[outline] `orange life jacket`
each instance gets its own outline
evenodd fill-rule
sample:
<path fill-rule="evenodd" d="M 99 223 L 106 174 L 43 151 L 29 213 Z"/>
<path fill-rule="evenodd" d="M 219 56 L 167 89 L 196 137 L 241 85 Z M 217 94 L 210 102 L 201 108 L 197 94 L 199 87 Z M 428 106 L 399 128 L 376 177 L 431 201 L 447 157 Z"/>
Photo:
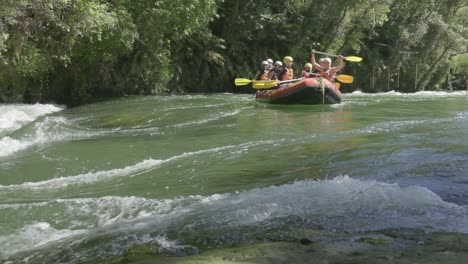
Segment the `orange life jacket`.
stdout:
<path fill-rule="evenodd" d="M 293 69 L 291 68 L 284 67 L 285 71 L 281 77 L 281 80 L 289 80 L 293 79 L 294 73 L 293 74 Z"/>
<path fill-rule="evenodd" d="M 256 79 L 254 80 L 269 80 L 269 71 L 267 70 L 262 70 L 264 69 L 258 71 L 256 75 Z"/>
<path fill-rule="evenodd" d="M 259 80 L 269 80 L 269 71 L 264 71 L 264 73 L 259 76 L 258 79 Z"/>

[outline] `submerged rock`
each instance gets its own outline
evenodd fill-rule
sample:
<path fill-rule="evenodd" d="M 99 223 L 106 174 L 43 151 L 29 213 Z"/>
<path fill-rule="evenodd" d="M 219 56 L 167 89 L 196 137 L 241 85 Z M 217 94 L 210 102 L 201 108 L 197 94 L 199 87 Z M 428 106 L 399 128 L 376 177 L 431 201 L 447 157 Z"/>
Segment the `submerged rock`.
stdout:
<path fill-rule="evenodd" d="M 356 235 L 344 234 L 316 234 L 319 241 L 311 237 L 299 237 L 293 242 L 290 238 L 285 241 L 263 242 L 233 245 L 223 248 L 208 249 L 197 255 L 181 257 L 155 255 L 151 256 L 147 254 L 128 256 L 114 263 L 131 263 L 135 264 L 168 263 L 189 264 L 198 263 L 202 264 L 219 263 L 233 264 L 238 263 L 325 263 L 329 264 L 350 263 L 364 264 L 369 263 L 390 263 L 394 264 L 421 263 L 429 264 L 444 263 L 465 263 L 468 258 L 468 235 L 457 233 L 427 233 L 417 230 L 401 230 L 397 229 Z"/>

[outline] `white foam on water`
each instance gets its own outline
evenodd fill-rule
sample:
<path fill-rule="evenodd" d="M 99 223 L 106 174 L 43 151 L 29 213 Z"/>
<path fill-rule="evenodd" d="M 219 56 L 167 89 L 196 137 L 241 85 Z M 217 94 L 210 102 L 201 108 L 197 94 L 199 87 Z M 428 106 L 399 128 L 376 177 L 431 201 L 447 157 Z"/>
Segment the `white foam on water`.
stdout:
<path fill-rule="evenodd" d="M 0 157 L 8 156 L 9 155 L 18 151 L 25 149 L 34 143 L 30 142 L 13 139 L 9 137 L 4 137 L 0 139 Z"/>
<path fill-rule="evenodd" d="M 84 242 L 91 238 L 99 240 L 101 235 L 121 237 L 130 235 L 162 234 L 171 230 L 172 236 L 180 232 L 187 234 L 200 235 L 212 234 L 221 236 L 226 232 L 238 232 L 248 235 L 244 229 L 274 227 L 278 224 L 277 220 L 299 217 L 310 223 L 321 226 L 327 230 L 353 232 L 377 230 L 388 228 L 417 228 L 430 231 L 451 231 L 468 233 L 468 213 L 466 207 L 443 201 L 440 197 L 426 188 L 415 186 L 403 187 L 393 184 L 374 181 L 363 181 L 340 175 L 330 180 L 310 181 L 301 181 L 278 186 L 272 186 L 238 193 L 216 194 L 208 196 L 192 196 L 161 200 L 138 197 L 114 197 L 65 199 L 27 204 L 3 204 L 0 208 L 1 213 L 13 214 L 18 211 L 22 215 L 36 214 L 44 210 L 53 210 L 56 214 L 44 213 L 37 223 L 25 223 L 23 227 L 0 237 L 0 242 L 11 241 L 4 252 L 8 256 L 37 247 L 36 242 L 39 237 L 52 237 L 39 245 L 62 243 L 61 239 L 79 234 Z M 169 239 L 184 239 L 181 237 L 169 237 Z M 27 221 L 20 217 L 18 221 Z M 169 242 L 166 247 L 172 247 Z M 125 243 L 118 245 L 125 247 Z M 60 230 L 57 225 L 63 226 Z"/>
<path fill-rule="evenodd" d="M 0 253 L 0 257 L 6 257 L 22 251 L 37 248 L 53 242 L 57 243 L 63 239 L 87 232 L 84 230 L 68 230 L 66 229 L 58 230 L 52 227 L 49 223 L 43 222 L 37 222 L 25 226 L 13 233 L 4 236 L 0 236 L 0 242 L 1 248 Z"/>
<path fill-rule="evenodd" d="M 219 120 L 223 118 L 235 116 L 241 112 L 241 110 L 234 110 L 236 111 L 228 112 L 222 112 L 206 118 L 196 121 L 194 121 L 183 123 L 167 126 L 168 127 L 183 127 L 196 125 L 205 124 L 210 122 Z M 248 108 L 243 108 L 246 109 Z"/>
<path fill-rule="evenodd" d="M 178 105 L 155 110 L 154 113 L 163 112 L 173 111 L 178 110 L 183 110 L 201 108 L 206 108 L 225 107 L 233 104 L 231 103 L 220 103 L 216 104 L 212 104 L 194 105 Z"/>
<path fill-rule="evenodd" d="M 128 166 L 121 168 L 109 170 L 95 172 L 91 172 L 83 174 L 72 176 L 60 177 L 48 180 L 37 182 L 26 182 L 21 184 L 15 185 L 0 185 L 0 189 L 16 190 L 23 189 L 35 190 L 52 189 L 63 188 L 71 185 L 82 184 L 86 184 L 93 183 L 107 179 L 131 175 L 135 175 L 135 173 L 143 172 L 147 170 L 157 166 L 168 161 L 148 159 L 133 165 Z"/>
<path fill-rule="evenodd" d="M 206 208 L 197 210 L 207 210 L 221 215 L 212 218 L 214 227 L 218 224 L 251 225 L 269 219 L 287 217 L 293 215 L 312 220 L 316 217 L 318 223 L 328 228 L 341 228 L 345 230 L 370 230 L 391 227 L 414 227 L 419 228 L 430 227 L 453 231 L 468 232 L 468 227 L 464 224 L 468 219 L 466 208 L 444 201 L 438 196 L 426 188 L 414 186 L 401 188 L 397 185 L 373 181 L 368 182 L 353 179 L 347 176 L 340 176 L 331 180 L 315 181 L 303 181 L 281 186 L 275 186 L 254 190 L 211 202 L 207 202 Z M 350 221 L 340 221 L 344 218 Z"/>
<path fill-rule="evenodd" d="M 32 122 L 45 115 L 63 110 L 63 108 L 58 106 L 37 104 L 33 105 L 20 105 L 15 104 L 11 105 L 0 105 L 0 135 L 16 130 Z M 42 138 L 29 137 L 25 139 L 16 139 L 9 136 L 4 136 L 0 138 L 0 157 L 4 157 L 16 152 L 27 148 L 30 146 L 39 142 L 43 142 Z"/>
<path fill-rule="evenodd" d="M 133 134 L 138 135 L 144 133 L 151 133 L 152 135 L 165 134 L 158 128 L 141 128 L 129 129 L 95 130 L 90 130 L 80 127 L 70 120 L 61 116 L 52 117 L 48 116 L 42 120 L 35 123 L 31 133 L 25 135 L 20 138 L 15 138 L 7 136 L 0 138 L 0 158 L 8 156 L 37 145 L 66 140 L 72 140 L 88 138 L 97 136 L 121 134 Z M 168 126 L 169 127 L 183 127 L 204 124 L 224 118 L 237 115 L 242 109 L 228 112 L 219 113 L 207 118 L 201 120 Z"/>
<path fill-rule="evenodd" d="M 163 132 L 159 132 L 159 128 L 145 128 L 123 129 L 117 128 L 109 130 L 101 129 L 89 129 L 79 126 L 75 121 L 77 120 L 70 120 L 62 116 L 47 116 L 42 119 L 37 121 L 31 128 L 31 132 L 24 135 L 18 138 L 14 138 L 9 136 L 2 137 L 0 140 L 0 158 L 8 156 L 37 145 L 69 140 L 85 139 L 94 137 L 120 134 L 131 135 L 150 134 L 155 135 L 164 134 Z"/>
<path fill-rule="evenodd" d="M 71 185 L 86 184 L 90 184 L 109 179 L 121 177 L 132 176 L 143 173 L 162 165 L 168 163 L 178 160 L 198 155 L 213 153 L 233 149 L 244 149 L 260 145 L 269 145 L 275 142 L 271 140 L 251 142 L 238 145 L 231 145 L 190 152 L 188 152 L 165 159 L 147 159 L 132 165 L 129 165 L 122 168 L 92 172 L 71 176 L 63 176 L 48 180 L 37 182 L 28 182 L 12 185 L 0 185 L 0 190 L 7 190 L 11 191 L 24 190 L 36 190 L 40 191 L 46 189 L 58 189 L 67 187 Z"/>
<path fill-rule="evenodd" d="M 269 219 L 294 215 L 306 218 L 321 217 L 353 217 L 372 216 L 369 223 L 359 228 L 372 228 L 373 224 L 380 226 L 381 219 L 372 224 L 372 219 L 386 218 L 395 222 L 391 223 L 396 226 L 407 224 L 426 226 L 433 226 L 437 227 L 438 223 L 433 217 L 439 213 L 438 217 L 446 217 L 447 222 L 440 222 L 440 228 L 462 227 L 460 231 L 468 232 L 466 225 L 457 226 L 468 217 L 465 207 L 443 201 L 440 197 L 426 188 L 417 186 L 403 187 L 393 184 L 374 181 L 360 181 L 344 175 L 331 180 L 311 181 L 302 181 L 279 186 L 274 186 L 233 194 L 214 194 L 210 196 L 193 196 L 164 200 L 154 200 L 137 197 L 114 197 L 71 199 L 60 199 L 49 202 L 43 202 L 31 204 L 4 204 L 0 206 L 0 210 L 12 209 L 23 210 L 30 210 L 35 207 L 48 207 L 54 204 L 65 204 L 71 208 L 67 213 L 73 215 L 72 219 L 79 219 L 86 215 L 91 215 L 95 218 L 93 227 L 111 224 L 124 220 L 136 220 L 141 217 L 146 219 L 155 214 L 167 214 L 178 210 L 182 210 L 200 213 L 207 216 L 202 222 L 212 224 L 228 222 L 237 225 L 248 225 Z M 412 220 L 406 224 L 404 220 Z"/>
<path fill-rule="evenodd" d="M 198 203 L 205 197 L 199 196 L 194 196 L 162 200 L 150 199 L 138 197 L 121 197 L 110 196 L 98 198 L 58 199 L 49 201 L 24 204 L 0 204 L 0 211 L 2 215 L 12 215 L 16 213 L 18 217 L 18 224 L 23 226 L 11 232 L 6 233 L 0 229 L 0 258 L 7 258 L 20 252 L 35 250 L 51 244 L 70 244 L 72 238 L 73 242 L 112 232 L 125 232 L 118 224 L 130 223 L 133 229 L 144 228 L 144 224 L 133 223 L 139 219 L 144 219 L 150 216 L 154 218 L 158 215 L 162 217 L 170 215 L 175 212 L 179 213 L 184 212 L 184 208 L 194 203 Z M 159 236 L 151 240 L 139 241 L 139 243 L 156 242 L 163 248 L 168 250 L 180 248 L 177 242 Z M 34 221 L 27 219 L 29 215 L 34 215 Z M 173 221 L 166 221 L 165 226 L 170 225 Z M 132 247 L 127 241 L 124 246 Z"/>
<path fill-rule="evenodd" d="M 113 224 L 123 220 L 127 221 L 140 219 L 150 222 L 153 216 L 158 217 L 164 214 L 193 212 L 201 217 L 200 222 L 210 226 L 221 226 L 227 223 L 238 226 L 243 225 L 249 225 L 270 219 L 294 215 L 306 218 L 323 217 L 331 218 L 338 217 L 345 217 L 349 218 L 367 216 L 372 216 L 367 223 L 359 228 L 371 228 L 381 225 L 381 218 L 393 221 L 394 227 L 409 225 L 432 226 L 443 229 L 448 228 L 462 227 L 460 231 L 468 232 L 466 225 L 457 226 L 461 220 L 466 220 L 468 216 L 465 208 L 452 203 L 443 201 L 440 197 L 426 188 L 417 186 L 401 187 L 397 185 L 373 181 L 361 181 L 345 176 L 340 176 L 331 180 L 311 181 L 302 181 L 279 186 L 274 186 L 233 194 L 216 194 L 208 196 L 193 196 L 162 200 L 155 200 L 138 197 L 112 197 L 77 199 L 61 199 L 50 202 L 23 205 L 19 204 L 14 205 L 10 204 L 2 205 L 1 210 L 11 208 L 20 209 L 26 207 L 30 210 L 35 206 L 43 207 L 52 206 L 57 203 L 69 205 L 73 220 L 86 215 L 91 215 L 95 218 L 93 227 Z M 448 221 L 442 224 L 434 217 L 439 213 L 444 213 Z M 410 222 L 404 221 L 412 218 Z M 348 225 L 353 226 L 353 222 Z"/>
<path fill-rule="evenodd" d="M 64 117 L 58 116 L 46 116 L 44 119 L 35 123 L 31 133 L 25 135 L 18 139 L 6 136 L 0 139 L 0 158 L 11 155 L 19 151 L 26 149 L 35 145 L 64 140 L 92 137 L 101 133 L 102 132 L 93 132 L 75 128 L 77 127 L 73 123 Z"/>
<path fill-rule="evenodd" d="M 466 91 L 421 91 L 413 93 L 404 93 L 393 91 L 374 93 L 365 93 L 359 90 L 351 93 L 345 93 L 343 97 L 383 97 L 381 96 L 390 97 L 416 97 L 420 98 L 421 97 L 426 98 L 455 97 L 466 96 Z"/>
<path fill-rule="evenodd" d="M 350 131 L 346 131 L 345 133 L 358 134 L 368 134 L 389 133 L 393 133 L 400 130 L 417 126 L 425 125 L 428 126 L 433 126 L 450 122 L 457 122 L 464 121 L 468 119 L 468 115 L 464 112 L 454 113 L 452 117 L 443 118 L 427 119 L 409 120 L 393 121 L 381 122 L 369 125 L 363 128 Z"/>
<path fill-rule="evenodd" d="M 20 221 L 29 221 L 27 215 L 35 215 L 35 220 L 43 222 L 47 222 L 55 225 L 66 226 L 70 229 L 89 229 L 102 227 L 125 221 L 129 221 L 157 214 L 169 214 L 175 210 L 182 209 L 192 203 L 198 202 L 205 198 L 201 196 L 192 196 L 161 200 L 130 196 L 131 197 L 105 196 L 107 197 L 93 198 L 57 199 L 49 201 L 19 204 L 4 204 L 0 205 L 0 210 L 6 214 L 13 214 L 16 212 L 22 215 Z M 50 213 L 50 208 L 53 208 L 53 214 Z"/>
<path fill-rule="evenodd" d="M 0 105 L 0 135 L 6 133 L 4 132 L 13 131 L 35 120 L 40 117 L 45 115 L 63 110 L 63 107 L 47 104 L 22 105 L 16 104 L 9 105 Z"/>

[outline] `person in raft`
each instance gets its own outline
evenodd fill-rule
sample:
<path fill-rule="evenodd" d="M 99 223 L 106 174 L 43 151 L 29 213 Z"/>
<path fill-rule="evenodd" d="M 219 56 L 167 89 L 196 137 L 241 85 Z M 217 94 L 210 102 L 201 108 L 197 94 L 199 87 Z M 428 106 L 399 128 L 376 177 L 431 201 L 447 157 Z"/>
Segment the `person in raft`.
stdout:
<path fill-rule="evenodd" d="M 278 76 L 283 65 L 284 64 L 280 61 L 276 61 L 274 64 L 274 69 L 270 71 L 268 76 L 270 80 L 278 80 Z"/>
<path fill-rule="evenodd" d="M 289 80 L 293 79 L 294 74 L 292 66 L 293 62 L 293 58 L 290 56 L 285 56 L 283 59 L 283 65 L 280 69 L 277 74 L 278 80 L 282 81 L 285 80 Z"/>
<path fill-rule="evenodd" d="M 273 70 L 274 66 L 273 64 L 273 60 L 270 58 L 266 60 L 268 62 L 269 66 L 268 70 L 270 71 Z"/>
<path fill-rule="evenodd" d="M 311 61 L 314 67 L 319 70 L 320 74 L 320 77 L 322 77 L 330 81 L 332 81 L 337 72 L 341 70 L 344 67 L 343 60 L 344 57 L 341 55 L 338 56 L 339 61 L 339 65 L 335 67 L 331 67 L 331 59 L 329 58 L 321 58 L 318 65 L 315 59 L 315 50 L 311 50 Z"/>
<path fill-rule="evenodd" d="M 313 77 L 315 76 L 312 71 L 312 64 L 310 63 L 306 63 L 304 66 L 303 70 L 301 74 L 301 77 L 304 78 L 308 78 Z"/>
<path fill-rule="evenodd" d="M 255 78 L 255 80 L 269 80 L 268 76 L 269 74 L 269 63 L 266 61 L 262 61 L 261 66 L 261 67 L 257 72 Z"/>

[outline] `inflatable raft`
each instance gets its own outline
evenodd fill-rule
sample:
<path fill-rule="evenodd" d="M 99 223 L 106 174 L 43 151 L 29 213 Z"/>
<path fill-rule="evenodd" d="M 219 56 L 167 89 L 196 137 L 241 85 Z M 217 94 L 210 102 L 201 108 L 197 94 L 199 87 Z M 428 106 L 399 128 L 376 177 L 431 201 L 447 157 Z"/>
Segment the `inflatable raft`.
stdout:
<path fill-rule="evenodd" d="M 278 87 L 272 89 L 258 90 L 255 95 L 256 101 L 274 104 L 336 104 L 341 102 L 341 92 L 336 88 L 332 82 L 322 78 L 308 78 L 292 83 L 286 84 L 282 84 Z"/>

